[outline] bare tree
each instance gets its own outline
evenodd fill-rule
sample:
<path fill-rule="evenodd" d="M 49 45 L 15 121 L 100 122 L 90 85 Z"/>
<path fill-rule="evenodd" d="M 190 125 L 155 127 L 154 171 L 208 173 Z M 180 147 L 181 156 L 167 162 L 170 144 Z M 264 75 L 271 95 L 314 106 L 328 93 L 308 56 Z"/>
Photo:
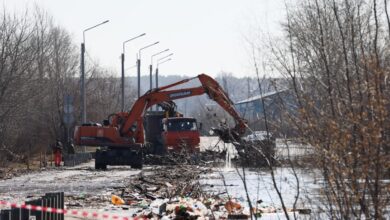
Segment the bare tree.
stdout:
<path fill-rule="evenodd" d="M 67 135 L 64 117 L 64 97 L 73 97 L 74 105 L 74 116 L 80 109 L 79 95 L 78 64 L 78 50 L 69 33 L 63 28 L 55 24 L 51 16 L 36 5 L 31 14 L 28 10 L 23 14 L 12 14 L 3 9 L 0 21 L 0 149 L 0 161 L 4 162 L 13 160 L 20 161 L 25 160 L 38 151 L 45 150 L 58 138 L 64 142 L 70 139 Z M 89 67 L 89 76 L 88 80 L 89 112 L 91 119 L 101 121 L 107 114 L 118 111 L 118 80 L 113 77 L 114 73 L 101 68 L 98 63 L 94 62 Z M 76 116 L 70 129 L 81 120 Z"/>
<path fill-rule="evenodd" d="M 382 4 L 376 1 L 351 1 L 347 0 L 317 1 L 302 1 L 295 7 L 288 7 L 288 16 L 284 27 L 286 38 L 277 47 L 275 43 L 269 43 L 273 56 L 273 66 L 290 81 L 290 90 L 294 92 L 298 111 L 287 118 L 303 140 L 315 148 L 317 167 L 322 173 L 324 179 L 323 192 L 328 210 L 329 217 L 346 219 L 355 218 L 382 219 L 385 215 L 384 211 L 389 205 L 388 187 L 383 180 L 389 176 L 389 153 L 388 138 L 389 128 L 388 124 L 389 96 L 388 80 L 389 68 L 389 48 L 386 42 L 389 36 L 384 32 L 388 25 L 386 1 Z"/>

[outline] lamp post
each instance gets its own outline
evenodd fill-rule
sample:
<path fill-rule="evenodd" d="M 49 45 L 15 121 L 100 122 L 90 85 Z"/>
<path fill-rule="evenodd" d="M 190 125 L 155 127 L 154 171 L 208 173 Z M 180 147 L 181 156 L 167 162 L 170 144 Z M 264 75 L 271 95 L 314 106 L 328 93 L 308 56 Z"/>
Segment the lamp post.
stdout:
<path fill-rule="evenodd" d="M 153 81 L 152 77 L 153 73 L 152 74 L 153 70 L 153 59 L 154 57 L 163 53 L 169 51 L 169 49 L 165 49 L 165 50 L 159 52 L 152 55 L 151 58 L 151 62 L 149 67 L 150 75 L 150 89 L 154 88 L 153 87 L 152 79 Z"/>
<path fill-rule="evenodd" d="M 125 44 L 129 42 L 130 41 L 134 40 L 138 38 L 146 35 L 146 33 L 144 33 L 137 36 L 127 40 L 123 42 L 123 48 L 121 56 L 121 74 L 122 72 L 121 81 L 121 110 L 123 113 L 124 109 L 124 90 L 125 84 L 124 86 L 125 80 L 125 69 L 124 65 L 125 61 Z"/>
<path fill-rule="evenodd" d="M 163 60 L 170 57 L 174 54 L 172 53 L 169 54 L 157 60 L 156 71 L 155 69 L 156 73 L 155 71 L 156 88 L 158 88 L 158 74 L 159 68 L 158 70 L 159 64 L 161 64 L 167 62 L 171 60 L 171 58 L 166 60 Z"/>
<path fill-rule="evenodd" d="M 159 65 L 160 65 L 169 61 L 172 60 L 171 58 L 164 60 L 161 59 L 164 59 L 168 57 L 173 55 L 173 53 L 171 53 L 171 54 L 158 60 L 157 62 L 155 76 L 156 84 L 156 88 L 158 88 L 158 81 Z M 156 105 L 156 109 L 154 110 L 158 111 L 159 107 L 160 106 Z M 161 61 L 160 63 L 160 60 L 163 60 Z"/>
<path fill-rule="evenodd" d="M 168 59 L 161 61 L 163 62 L 158 62 L 157 65 L 156 70 L 155 74 L 156 72 L 156 77 L 155 75 L 156 79 L 156 88 L 158 88 L 158 79 L 159 69 L 159 65 L 160 65 L 169 61 L 173 59 L 170 58 Z"/>
<path fill-rule="evenodd" d="M 109 20 L 107 20 L 94 26 L 88 28 L 83 31 L 83 41 L 81 44 L 81 62 L 80 66 L 81 76 L 81 105 L 82 119 L 82 123 L 86 123 L 87 119 L 86 108 L 86 96 L 85 91 L 86 93 L 85 84 L 85 58 L 85 32 L 87 32 L 87 31 L 109 22 Z"/>
<path fill-rule="evenodd" d="M 139 50 L 137 60 L 137 72 L 138 88 L 138 97 L 140 97 L 140 85 L 141 69 L 141 54 L 142 50 L 143 50 L 150 47 L 155 45 L 159 43 L 158 41 L 156 42 L 143 47 L 140 49 Z"/>

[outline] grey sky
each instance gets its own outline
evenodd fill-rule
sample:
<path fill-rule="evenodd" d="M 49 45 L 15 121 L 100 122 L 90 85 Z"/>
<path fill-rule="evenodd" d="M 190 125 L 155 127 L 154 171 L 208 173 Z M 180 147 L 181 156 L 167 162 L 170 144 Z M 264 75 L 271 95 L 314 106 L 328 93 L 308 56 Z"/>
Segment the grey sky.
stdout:
<path fill-rule="evenodd" d="M 284 9 L 283 0 L 161 0 L 61 0 L 0 0 L 5 7 L 10 10 L 19 10 L 27 5 L 31 5 L 35 2 L 46 10 L 54 17 L 55 21 L 69 30 L 77 43 L 82 43 L 82 30 L 108 19 L 110 22 L 86 33 L 86 47 L 89 55 L 100 62 L 103 66 L 111 68 L 120 74 L 120 57 L 123 41 L 145 32 L 147 36 L 128 43 L 126 47 L 126 68 L 135 65 L 135 55 L 140 47 L 160 40 L 160 44 L 146 50 L 142 54 L 142 72 L 146 75 L 151 55 L 168 47 L 174 53 L 173 60 L 162 65 L 159 71 L 163 74 L 176 74 L 192 76 L 203 72 L 215 76 L 222 71 L 230 72 L 237 76 L 247 76 L 253 72 L 245 48 L 243 36 L 248 35 L 250 29 L 255 26 L 260 26 L 263 31 L 276 32 L 280 29 L 279 22 L 283 19 Z M 126 70 L 126 76 L 135 75 L 136 68 Z"/>

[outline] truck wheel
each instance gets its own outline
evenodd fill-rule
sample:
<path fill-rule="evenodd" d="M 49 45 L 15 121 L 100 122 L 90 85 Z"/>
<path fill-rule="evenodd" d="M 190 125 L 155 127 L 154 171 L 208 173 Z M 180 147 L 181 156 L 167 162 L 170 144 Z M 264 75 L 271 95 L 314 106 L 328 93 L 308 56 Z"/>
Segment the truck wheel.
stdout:
<path fill-rule="evenodd" d="M 132 168 L 137 169 L 142 169 L 143 165 L 142 163 L 135 163 L 131 165 Z"/>
<path fill-rule="evenodd" d="M 107 169 L 107 165 L 106 164 L 96 163 L 95 161 L 95 169 L 98 170 L 106 170 Z"/>
<path fill-rule="evenodd" d="M 135 169 L 142 169 L 143 165 L 143 158 L 142 154 L 140 155 L 138 155 L 137 158 L 132 158 L 134 159 L 131 164 L 131 167 Z"/>
<path fill-rule="evenodd" d="M 130 163 L 129 163 L 132 168 L 137 169 L 142 169 L 143 165 L 143 153 L 142 151 L 134 152 L 133 150 L 132 155 L 133 156 L 128 159 L 130 159 Z"/>

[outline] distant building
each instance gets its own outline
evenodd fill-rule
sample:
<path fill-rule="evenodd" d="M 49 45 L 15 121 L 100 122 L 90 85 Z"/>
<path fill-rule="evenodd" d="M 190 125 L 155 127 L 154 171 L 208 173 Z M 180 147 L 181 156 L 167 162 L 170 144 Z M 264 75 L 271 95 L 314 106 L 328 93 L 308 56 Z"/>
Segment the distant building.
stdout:
<path fill-rule="evenodd" d="M 270 92 L 260 95 L 254 96 L 244 100 L 237 102 L 235 105 L 237 109 L 241 114 L 244 117 L 248 120 L 252 119 L 256 119 L 260 117 L 263 117 L 264 113 L 264 110 L 263 101 L 268 112 L 274 110 L 275 110 L 277 103 L 280 103 L 281 99 L 283 100 L 286 96 L 287 95 L 289 90 L 286 89 L 284 90 Z"/>
<path fill-rule="evenodd" d="M 244 100 L 240 101 L 235 104 L 237 110 L 240 112 L 241 116 L 248 120 L 248 123 L 251 128 L 257 130 L 264 130 L 264 110 L 266 110 L 267 119 L 270 123 L 268 124 L 275 124 L 271 121 L 277 121 L 281 119 L 283 112 L 290 111 L 294 111 L 295 108 L 294 99 L 289 89 L 282 90 L 265 93 L 261 95 L 254 96 Z M 276 128 L 269 128 L 274 131 L 279 129 Z"/>

